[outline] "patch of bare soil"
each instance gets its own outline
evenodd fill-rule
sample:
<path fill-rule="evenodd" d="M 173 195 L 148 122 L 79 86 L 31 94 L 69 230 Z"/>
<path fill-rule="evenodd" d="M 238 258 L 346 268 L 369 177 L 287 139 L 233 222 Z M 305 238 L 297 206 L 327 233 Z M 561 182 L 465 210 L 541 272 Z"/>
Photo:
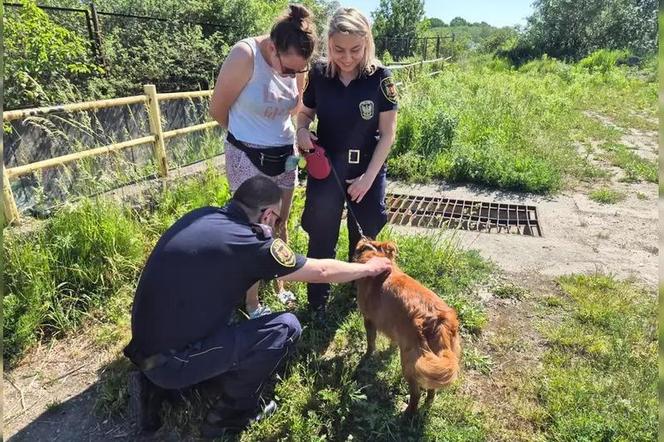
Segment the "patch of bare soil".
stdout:
<path fill-rule="evenodd" d="M 18 365 L 5 372 L 3 381 L 4 399 L 3 425 L 5 438 L 18 441 L 29 441 L 116 440 L 130 433 L 129 425 L 125 422 L 117 422 L 96 414 L 95 406 L 99 385 L 99 379 L 104 369 L 117 356 L 117 350 L 99 348 L 94 342 L 89 332 L 83 332 L 70 338 L 53 342 L 51 346 L 34 348 Z"/>
<path fill-rule="evenodd" d="M 481 354 L 490 355 L 492 363 L 489 375 L 473 370 L 465 370 L 461 391 L 473 398 L 479 408 L 490 420 L 490 440 L 503 441 L 529 441 L 541 439 L 540 428 L 544 415 L 537 401 L 537 381 L 541 366 L 541 357 L 546 349 L 545 343 L 538 331 L 538 324 L 557 320 L 545 314 L 541 304 L 544 296 L 559 295 L 560 289 L 550 278 L 539 274 L 519 275 L 504 274 L 491 284 L 515 284 L 526 291 L 523 299 L 502 299 L 492 295 L 490 287 L 484 287 L 480 295 L 486 306 L 489 320 L 482 333 L 472 344 Z"/>

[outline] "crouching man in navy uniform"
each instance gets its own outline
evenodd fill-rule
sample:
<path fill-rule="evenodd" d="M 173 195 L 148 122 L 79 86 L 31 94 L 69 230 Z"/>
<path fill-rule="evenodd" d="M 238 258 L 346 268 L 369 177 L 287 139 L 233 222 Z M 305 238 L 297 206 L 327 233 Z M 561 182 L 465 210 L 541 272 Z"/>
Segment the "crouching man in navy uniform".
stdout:
<path fill-rule="evenodd" d="M 181 389 L 212 379 L 221 387 L 221 399 L 209 413 L 202 430 L 203 436 L 212 437 L 241 430 L 254 420 L 260 419 L 276 409 L 273 400 L 261 409 L 259 401 L 263 385 L 293 348 L 301 333 L 300 323 L 293 314 L 285 312 L 269 314 L 229 326 L 232 311 L 244 301 L 248 289 L 259 280 L 277 278 L 286 281 L 340 283 L 391 271 L 388 259 L 377 258 L 364 264 L 343 262 L 330 259 L 309 259 L 294 253 L 283 240 L 272 238 L 271 230 L 279 225 L 282 191 L 268 177 L 256 176 L 241 184 L 226 207 L 203 207 L 187 213 L 162 235 L 151 254 L 142 273 L 135 296 L 132 313 L 132 339 L 124 353 L 140 368 L 130 378 L 130 403 L 141 430 L 155 430 L 160 426 L 159 409 L 163 389 Z"/>

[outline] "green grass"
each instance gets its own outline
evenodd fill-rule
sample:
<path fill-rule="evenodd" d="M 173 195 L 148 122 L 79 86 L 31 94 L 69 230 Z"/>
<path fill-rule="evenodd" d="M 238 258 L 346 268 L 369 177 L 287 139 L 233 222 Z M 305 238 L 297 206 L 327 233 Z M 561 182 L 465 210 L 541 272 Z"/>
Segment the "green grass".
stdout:
<path fill-rule="evenodd" d="M 626 195 L 623 193 L 606 187 L 602 187 L 593 191 L 589 194 L 590 199 L 599 203 L 604 204 L 614 204 L 625 199 Z"/>
<path fill-rule="evenodd" d="M 127 212 L 118 206 L 107 202 L 97 201 L 85 201 L 81 205 L 64 207 L 41 228 L 27 234 L 15 233 L 10 229 L 5 232 L 3 255 L 6 294 L 3 299 L 3 328 L 4 336 L 3 355 L 9 363 L 26 348 L 44 336 L 58 336 L 77 327 L 85 318 L 90 309 L 100 308 L 126 284 L 132 284 L 137 277 L 144 254 L 140 226 L 131 220 Z"/>
<path fill-rule="evenodd" d="M 479 56 L 445 67 L 441 74 L 432 78 L 419 78 L 416 84 L 402 86 L 396 143 L 388 162 L 390 176 L 405 180 L 425 182 L 438 179 L 454 182 L 474 182 L 499 188 L 542 193 L 554 192 L 562 189 L 564 180 L 571 178 L 570 185 L 579 180 L 591 181 L 603 175 L 575 150 L 573 142 L 588 142 L 593 139 L 615 142 L 618 134 L 587 116 L 582 111 L 593 110 L 616 120 L 617 124 L 628 123 L 638 115 L 655 116 L 656 83 L 633 76 L 627 68 L 613 66 L 596 69 L 596 62 L 590 61 L 569 65 L 547 57 L 526 64 L 517 70 L 502 60 Z M 651 168 L 633 159 L 621 158 L 622 163 L 631 163 L 636 175 L 648 180 L 653 180 Z"/>
<path fill-rule="evenodd" d="M 545 425 L 547 440 L 655 440 L 657 428 L 657 372 L 656 368 L 657 334 L 654 294 L 645 291 L 632 284 L 604 275 L 576 275 L 560 278 L 560 284 L 568 299 L 564 305 L 565 319 L 546 328 L 544 332 L 550 348 L 544 358 L 544 367 L 538 395 L 548 415 Z"/>

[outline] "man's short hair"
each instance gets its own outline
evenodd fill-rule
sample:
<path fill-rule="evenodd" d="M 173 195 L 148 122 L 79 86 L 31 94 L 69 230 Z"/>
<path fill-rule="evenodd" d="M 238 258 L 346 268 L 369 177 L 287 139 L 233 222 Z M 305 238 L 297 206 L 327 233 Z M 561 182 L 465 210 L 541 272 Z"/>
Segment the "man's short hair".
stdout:
<path fill-rule="evenodd" d="M 270 179 L 262 175 L 258 175 L 248 179 L 241 184 L 235 192 L 232 199 L 250 209 L 260 209 L 277 204 L 281 201 L 282 193 L 281 189 Z"/>

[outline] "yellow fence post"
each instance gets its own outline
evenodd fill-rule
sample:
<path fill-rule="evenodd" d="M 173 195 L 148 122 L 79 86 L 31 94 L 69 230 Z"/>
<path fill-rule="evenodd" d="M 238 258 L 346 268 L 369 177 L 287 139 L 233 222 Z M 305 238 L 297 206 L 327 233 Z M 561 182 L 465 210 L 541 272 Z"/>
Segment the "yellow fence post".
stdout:
<path fill-rule="evenodd" d="M 10 181 L 3 163 L 2 168 L 3 197 L 4 224 L 7 225 L 19 222 L 19 213 L 15 201 L 11 188 Z"/>
<path fill-rule="evenodd" d="M 166 177 L 168 173 L 167 160 L 165 150 L 165 143 L 162 130 L 160 109 L 155 85 L 149 84 L 144 86 L 144 91 L 148 99 L 147 107 L 151 131 L 151 134 L 155 136 L 155 141 L 153 147 L 154 156 L 159 172 L 159 176 Z"/>

